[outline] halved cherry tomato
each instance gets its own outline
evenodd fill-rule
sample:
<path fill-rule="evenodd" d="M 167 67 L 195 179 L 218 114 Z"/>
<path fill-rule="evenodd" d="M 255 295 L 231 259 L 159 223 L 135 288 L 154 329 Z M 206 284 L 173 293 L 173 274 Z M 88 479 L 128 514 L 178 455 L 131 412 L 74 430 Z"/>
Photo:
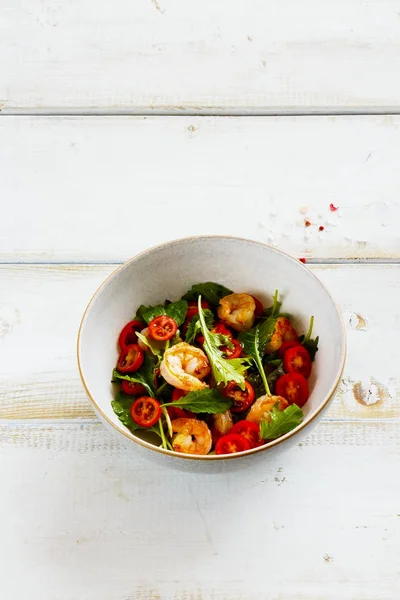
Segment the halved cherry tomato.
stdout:
<path fill-rule="evenodd" d="M 250 442 L 243 436 L 237 433 L 229 433 L 218 440 L 215 447 L 215 451 L 217 455 L 224 454 L 228 454 L 245 451 L 250 449 Z"/>
<path fill-rule="evenodd" d="M 261 302 L 254 296 L 251 297 L 254 299 L 256 306 L 255 311 L 255 315 L 256 317 L 260 317 L 263 315 L 264 309 L 264 308 Z"/>
<path fill-rule="evenodd" d="M 242 354 L 242 347 L 238 341 L 239 340 L 231 339 L 231 343 L 235 346 L 232 348 L 227 347 L 229 346 L 221 346 L 220 349 L 224 354 L 227 359 L 231 359 L 240 357 Z"/>
<path fill-rule="evenodd" d="M 171 419 L 174 420 L 180 418 L 196 418 L 196 415 L 190 411 L 177 407 L 169 406 L 171 407 L 167 407 L 167 411 Z M 188 392 L 180 389 L 175 388 L 172 394 L 171 400 L 174 402 L 187 395 Z"/>
<path fill-rule="evenodd" d="M 177 322 L 171 317 L 165 315 L 161 315 L 151 320 L 148 327 L 149 331 L 149 335 L 154 339 L 160 341 L 166 341 L 172 338 L 175 334 L 178 328 Z"/>
<path fill-rule="evenodd" d="M 234 399 L 234 405 L 230 408 L 231 412 L 236 413 L 242 412 L 248 409 L 254 400 L 255 396 L 254 390 L 251 384 L 247 381 L 245 381 L 245 390 L 243 390 L 234 382 L 230 382 L 221 393 L 225 396 Z"/>
<path fill-rule="evenodd" d="M 297 404 L 300 408 L 307 402 L 309 395 L 308 383 L 304 376 L 299 373 L 293 372 L 284 375 L 277 380 L 276 385 L 276 394 L 287 399 L 290 404 Z"/>
<path fill-rule="evenodd" d="M 205 339 L 203 335 L 199 334 L 198 334 L 195 339 L 195 340 L 200 346 L 204 345 Z"/>
<path fill-rule="evenodd" d="M 122 373 L 129 373 L 137 371 L 143 363 L 144 359 L 144 352 L 138 344 L 131 344 L 124 349 L 121 353 L 118 360 L 116 368 Z"/>
<path fill-rule="evenodd" d="M 142 322 L 138 320 L 133 320 L 128 323 L 124 327 L 121 332 L 118 340 L 121 351 L 125 350 L 127 346 L 137 343 L 137 339 L 136 332 L 142 330 L 144 326 Z"/>
<path fill-rule="evenodd" d="M 161 416 L 162 412 L 161 405 L 156 399 L 147 396 L 143 396 L 136 399 L 131 408 L 131 418 L 139 425 L 145 427 L 150 427 L 157 423 Z"/>
<path fill-rule="evenodd" d="M 263 440 L 261 440 L 260 435 L 260 426 L 256 423 L 245 420 L 237 422 L 232 428 L 230 433 L 235 433 L 240 435 L 246 438 L 250 444 L 250 447 L 253 448 L 257 447 L 263 444 Z"/>
<path fill-rule="evenodd" d="M 282 359 L 286 351 L 290 348 L 298 346 L 301 346 L 300 342 L 296 340 L 288 340 L 283 342 L 278 351 L 280 359 L 281 357 Z"/>
<path fill-rule="evenodd" d="M 125 394 L 129 395 L 138 396 L 142 395 L 146 393 L 146 389 L 143 385 L 139 383 L 126 380 L 122 380 L 122 390 Z"/>
<path fill-rule="evenodd" d="M 283 364 L 285 372 L 288 373 L 297 372 L 304 376 L 306 379 L 310 376 L 312 365 L 310 354 L 304 346 L 300 345 L 301 346 L 296 346 L 289 349 L 285 352 L 283 360 Z"/>
<path fill-rule="evenodd" d="M 197 302 L 189 302 L 188 305 L 188 309 L 185 317 L 185 321 L 183 325 L 183 332 L 186 333 L 189 324 L 194 315 L 198 314 L 198 306 Z M 201 301 L 201 306 L 203 310 L 209 308 L 209 304 L 205 301 Z"/>
<path fill-rule="evenodd" d="M 212 333 L 221 334 L 227 336 L 228 336 L 231 340 L 233 336 L 231 330 L 226 327 L 225 324 L 221 323 L 217 323 L 211 331 Z"/>

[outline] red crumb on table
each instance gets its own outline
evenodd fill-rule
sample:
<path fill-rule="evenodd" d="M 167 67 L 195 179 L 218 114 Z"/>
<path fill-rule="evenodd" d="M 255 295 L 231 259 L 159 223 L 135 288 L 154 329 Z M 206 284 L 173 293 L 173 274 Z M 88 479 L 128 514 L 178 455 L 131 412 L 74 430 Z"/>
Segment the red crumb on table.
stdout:
<path fill-rule="evenodd" d="M 304 220 L 306 221 L 304 222 L 306 227 L 309 227 L 311 224 L 312 223 L 308 220 Z"/>
<path fill-rule="evenodd" d="M 306 262 L 306 258 L 299 258 L 299 261 L 303 263 L 304 265 Z"/>
<path fill-rule="evenodd" d="M 338 210 L 338 207 L 337 207 L 333 205 L 335 204 L 331 203 L 329 208 L 330 208 L 331 211 L 334 212 Z"/>
<path fill-rule="evenodd" d="M 319 231 L 324 231 L 325 227 L 324 229 L 324 226 L 320 225 L 322 226 L 319 226 Z"/>

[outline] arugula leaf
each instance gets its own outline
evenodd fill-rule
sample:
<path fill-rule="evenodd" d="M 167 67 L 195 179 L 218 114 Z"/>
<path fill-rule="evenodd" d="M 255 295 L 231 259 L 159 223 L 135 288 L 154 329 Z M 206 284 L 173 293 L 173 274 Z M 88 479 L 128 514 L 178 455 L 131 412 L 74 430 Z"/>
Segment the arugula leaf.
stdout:
<path fill-rule="evenodd" d="M 140 305 L 136 312 L 135 319 L 145 322 L 144 318 L 143 316 L 145 312 L 149 311 L 152 307 L 153 306 L 151 306 Z"/>
<path fill-rule="evenodd" d="M 309 328 L 306 335 L 300 336 L 299 340 L 302 345 L 307 349 L 310 355 L 312 361 L 314 361 L 316 353 L 318 350 L 319 336 L 313 339 L 310 338 L 312 333 L 314 322 L 314 316 L 311 316 Z"/>
<path fill-rule="evenodd" d="M 193 412 L 194 413 L 202 413 L 213 414 L 226 412 L 233 405 L 234 401 L 230 398 L 222 396 L 222 395 L 217 389 L 205 388 L 206 389 L 191 392 L 174 402 L 162 405 L 184 408 Z"/>
<path fill-rule="evenodd" d="M 132 418 L 130 412 L 131 407 L 133 402 L 132 396 L 125 395 L 121 392 L 119 392 L 116 397 L 111 403 L 114 412 L 118 417 L 121 422 L 132 432 L 133 432 L 139 429 L 153 432 L 160 436 L 160 432 L 158 426 L 148 427 L 142 427 L 135 422 Z"/>
<path fill-rule="evenodd" d="M 275 389 L 275 385 L 277 380 L 286 373 L 283 369 L 283 363 L 282 359 L 279 363 L 279 364 L 275 370 L 270 373 L 267 377 L 267 380 L 270 387 L 270 389 Z"/>
<path fill-rule="evenodd" d="M 119 373 L 116 368 L 113 371 L 113 380 L 126 380 L 134 382 L 140 383 L 145 386 L 151 397 L 155 397 L 154 382 L 154 378 L 155 364 L 152 358 L 147 354 L 145 354 L 143 366 L 139 370 L 134 373 L 129 374 L 125 374 Z"/>
<path fill-rule="evenodd" d="M 271 417 L 270 423 L 263 419 L 260 422 L 260 438 L 270 440 L 275 439 L 287 433 L 299 425 L 303 420 L 304 416 L 301 408 L 294 404 L 291 405 L 282 411 L 279 410 L 276 403 L 272 410 L 268 411 Z"/>
<path fill-rule="evenodd" d="M 199 315 L 195 314 L 190 321 L 188 325 L 185 337 L 185 341 L 190 344 L 195 340 L 196 335 L 200 332 L 200 328 Z M 208 329 L 212 329 L 214 322 L 214 316 L 211 310 L 205 308 L 203 312 L 204 314 L 205 321 Z"/>
<path fill-rule="evenodd" d="M 161 362 L 163 353 L 163 351 L 158 347 L 156 345 L 152 340 L 139 332 L 136 333 L 137 336 L 142 342 L 144 344 L 149 348 L 155 357 L 157 357 L 158 361 Z"/>
<path fill-rule="evenodd" d="M 165 306 L 161 305 L 154 306 L 143 312 L 143 319 L 148 323 L 156 317 L 162 315 L 166 315 L 172 318 L 177 322 L 178 326 L 182 325 L 185 319 L 187 311 L 187 302 L 184 300 L 179 300 L 179 301 L 171 303 Z"/>
<path fill-rule="evenodd" d="M 199 295 L 198 301 L 199 315 L 201 330 L 205 340 L 203 348 L 209 359 L 213 375 L 217 384 L 220 383 L 226 384 L 231 381 L 235 381 L 242 390 L 245 386 L 245 380 L 244 375 L 247 370 L 249 362 L 247 358 L 225 359 L 222 352 L 219 347 L 221 343 L 221 338 L 227 338 L 223 335 L 211 333 L 208 329 L 205 322 L 204 312 L 201 306 L 201 295 Z M 224 340 L 222 343 L 227 344 Z"/>
<path fill-rule="evenodd" d="M 254 390 L 255 394 L 255 398 L 259 398 L 265 394 L 265 389 L 263 381 L 259 373 L 260 372 L 255 372 L 248 375 L 246 376 L 246 380 L 251 384 Z"/>
<path fill-rule="evenodd" d="M 219 301 L 225 296 L 233 293 L 232 291 L 220 284 L 212 282 L 206 282 L 193 285 L 191 289 L 182 297 L 184 300 L 191 301 L 195 301 L 201 295 L 203 299 L 207 301 L 211 304 L 217 306 L 219 305 Z"/>
<path fill-rule="evenodd" d="M 279 315 L 281 306 L 282 306 L 282 302 L 279 301 L 279 293 L 276 289 L 273 298 L 273 304 L 271 307 L 264 309 L 263 316 L 267 318 L 273 316 L 271 317 L 276 317 Z"/>
<path fill-rule="evenodd" d="M 242 332 L 239 336 L 239 341 L 242 345 L 245 353 L 252 357 L 263 380 L 266 394 L 271 395 L 270 391 L 262 363 L 262 359 L 264 352 L 266 346 L 273 334 L 276 322 L 276 318 L 272 316 L 262 321 L 256 326 L 246 332 Z"/>

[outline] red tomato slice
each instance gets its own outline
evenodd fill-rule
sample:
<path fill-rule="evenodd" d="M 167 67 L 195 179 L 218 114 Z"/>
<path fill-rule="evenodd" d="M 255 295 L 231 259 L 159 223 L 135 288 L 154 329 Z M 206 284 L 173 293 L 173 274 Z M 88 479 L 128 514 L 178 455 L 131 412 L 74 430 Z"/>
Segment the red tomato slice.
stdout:
<path fill-rule="evenodd" d="M 284 375 L 277 380 L 276 385 L 276 394 L 287 399 L 290 404 L 297 404 L 300 408 L 307 402 L 309 395 L 308 383 L 304 376 L 299 373 L 293 372 Z"/>
<path fill-rule="evenodd" d="M 290 348 L 298 346 L 301 346 L 300 342 L 296 340 L 289 340 L 283 342 L 278 351 L 280 359 L 281 357 L 282 359 L 286 351 Z"/>
<path fill-rule="evenodd" d="M 121 332 L 118 340 L 121 351 L 125 350 L 127 346 L 137 343 L 137 339 L 136 332 L 143 329 L 143 323 L 138 320 L 133 320 L 128 323 L 124 327 Z"/>
<path fill-rule="evenodd" d="M 195 340 L 199 345 L 203 346 L 205 341 L 205 337 L 200 334 L 198 334 L 195 339 Z"/>
<path fill-rule="evenodd" d="M 160 403 L 156 399 L 149 397 L 143 396 L 136 399 L 131 408 L 131 417 L 137 424 L 143 427 L 150 427 L 157 423 L 161 416 L 162 412 Z"/>
<path fill-rule="evenodd" d="M 231 429 L 231 433 L 235 433 L 240 435 L 246 438 L 250 444 L 250 447 L 253 448 L 257 447 L 263 444 L 263 441 L 260 437 L 260 428 L 258 423 L 251 422 L 246 420 L 242 420 L 237 422 Z"/>
<path fill-rule="evenodd" d="M 215 452 L 219 455 L 224 454 L 228 454 L 245 451 L 250 449 L 250 442 L 243 436 L 237 433 L 229 433 L 218 440 L 215 447 Z"/>
<path fill-rule="evenodd" d="M 256 306 L 255 311 L 255 315 L 256 317 L 260 317 L 263 315 L 264 309 L 264 308 L 261 302 L 254 296 L 251 297 L 254 299 Z"/>
<path fill-rule="evenodd" d="M 190 411 L 183 409 L 179 407 L 175 407 L 171 406 L 172 407 L 167 407 L 167 411 L 171 419 L 174 420 L 180 418 L 196 418 L 196 415 Z M 171 401 L 174 402 L 187 395 L 188 392 L 175 388 L 172 394 Z"/>
<path fill-rule="evenodd" d="M 138 396 L 143 395 L 146 393 L 146 389 L 142 384 L 126 380 L 122 380 L 122 390 L 125 394 L 129 395 Z"/>
<path fill-rule="evenodd" d="M 231 341 L 234 346 L 234 348 L 230 348 L 227 346 L 221 346 L 220 349 L 224 354 L 227 359 L 231 359 L 240 357 L 242 354 L 242 347 L 238 341 L 239 340 L 231 339 Z"/>
<path fill-rule="evenodd" d="M 230 408 L 231 412 L 236 413 L 242 412 L 248 409 L 254 400 L 255 396 L 254 390 L 251 384 L 247 381 L 245 381 L 245 390 L 243 390 L 234 382 L 230 382 L 221 393 L 225 396 L 234 399 L 234 405 Z"/>
<path fill-rule="evenodd" d="M 283 364 L 285 372 L 288 373 L 296 372 L 302 374 L 306 379 L 310 376 L 312 365 L 311 357 L 309 353 L 305 347 L 300 345 L 290 348 L 285 352 L 283 360 Z"/>
<path fill-rule="evenodd" d="M 197 302 L 189 302 L 188 304 L 188 308 L 185 319 L 188 322 L 192 319 L 195 314 L 198 314 L 198 306 Z M 209 309 L 209 303 L 205 301 L 201 301 L 201 306 L 203 310 L 205 309 Z"/>
<path fill-rule="evenodd" d="M 149 335 L 154 339 L 160 341 L 166 341 L 172 338 L 175 334 L 178 328 L 177 322 L 172 318 L 166 315 L 162 315 L 153 319 L 149 324 Z"/>
<path fill-rule="evenodd" d="M 224 325 L 226 324 L 221 323 L 217 323 L 211 331 L 213 332 L 211 333 L 221 334 L 227 336 L 232 340 L 233 336 L 231 330 Z"/>
<path fill-rule="evenodd" d="M 142 366 L 144 359 L 144 352 L 138 344 L 132 344 L 128 346 L 122 351 L 119 357 L 116 367 L 119 372 L 124 373 L 131 373 L 136 371 Z"/>

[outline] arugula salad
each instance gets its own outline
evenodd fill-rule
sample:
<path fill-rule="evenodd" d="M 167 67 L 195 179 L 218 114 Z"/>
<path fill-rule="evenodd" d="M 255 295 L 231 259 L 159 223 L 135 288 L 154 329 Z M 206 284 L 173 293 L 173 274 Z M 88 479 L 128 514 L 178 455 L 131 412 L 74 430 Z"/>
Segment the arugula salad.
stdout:
<path fill-rule="evenodd" d="M 125 325 L 117 339 L 120 353 L 112 379 L 118 389 L 111 406 L 121 422 L 132 432 L 146 430 L 155 433 L 161 447 L 181 453 L 201 455 L 214 454 L 221 455 L 242 452 L 262 445 L 287 433 L 299 425 L 303 419 L 302 408 L 309 398 L 308 380 L 318 346 L 318 337 L 312 338 L 314 316 L 310 320 L 309 328 L 305 335 L 299 335 L 291 321 L 291 316 L 282 312 L 278 292 L 274 294 L 271 306 L 265 307 L 253 294 L 236 293 L 217 283 L 207 282 L 194 285 L 180 300 L 152 306 L 139 306 L 134 319 Z"/>

